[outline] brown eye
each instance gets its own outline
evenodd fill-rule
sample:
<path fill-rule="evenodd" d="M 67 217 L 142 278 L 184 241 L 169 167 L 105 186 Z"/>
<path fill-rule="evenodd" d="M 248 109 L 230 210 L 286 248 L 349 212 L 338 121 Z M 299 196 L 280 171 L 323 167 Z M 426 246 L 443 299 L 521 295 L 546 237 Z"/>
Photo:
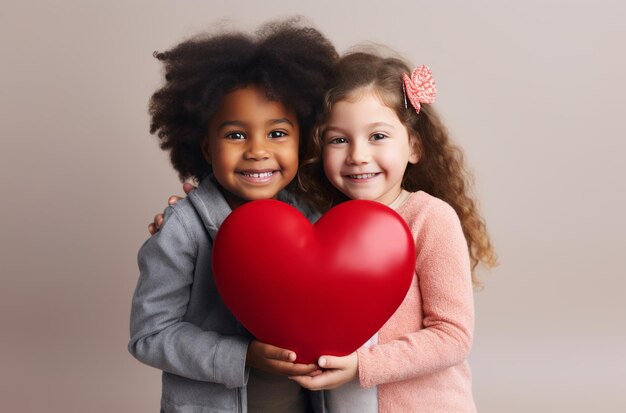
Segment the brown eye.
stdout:
<path fill-rule="evenodd" d="M 269 138 L 280 138 L 286 136 L 288 134 L 282 131 L 273 131 L 269 133 Z"/>
<path fill-rule="evenodd" d="M 243 133 L 239 132 L 232 132 L 228 134 L 227 133 L 226 138 L 234 140 L 238 140 L 245 139 L 245 135 Z"/>
<path fill-rule="evenodd" d="M 337 137 L 328 141 L 329 144 L 341 144 L 346 143 L 349 141 L 344 137 Z"/>

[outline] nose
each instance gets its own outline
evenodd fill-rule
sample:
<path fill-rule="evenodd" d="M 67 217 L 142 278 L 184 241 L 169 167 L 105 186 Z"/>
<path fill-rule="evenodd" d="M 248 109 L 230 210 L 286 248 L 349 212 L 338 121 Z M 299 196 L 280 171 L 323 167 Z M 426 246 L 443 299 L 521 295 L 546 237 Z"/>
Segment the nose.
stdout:
<path fill-rule="evenodd" d="M 268 159 L 270 156 L 270 152 L 268 148 L 268 143 L 266 136 L 254 135 L 248 139 L 247 147 L 244 153 L 244 159 L 251 160 L 259 160 Z"/>
<path fill-rule="evenodd" d="M 349 164 L 355 165 L 360 164 L 365 164 L 371 161 L 371 154 L 367 147 L 366 143 L 356 140 L 350 144 L 347 160 L 345 161 Z"/>

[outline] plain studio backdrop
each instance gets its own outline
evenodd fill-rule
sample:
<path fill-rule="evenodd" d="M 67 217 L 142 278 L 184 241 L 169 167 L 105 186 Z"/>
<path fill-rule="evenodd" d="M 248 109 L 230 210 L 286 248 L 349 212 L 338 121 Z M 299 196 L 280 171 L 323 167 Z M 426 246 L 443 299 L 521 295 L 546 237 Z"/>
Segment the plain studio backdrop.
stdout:
<path fill-rule="evenodd" d="M 334 41 L 339 51 L 366 40 L 391 45 L 415 64 L 429 64 L 439 87 L 437 106 L 456 142 L 463 147 L 476 178 L 476 190 L 502 265 L 480 275 L 486 287 L 475 294 L 477 322 L 474 346 L 470 356 L 476 402 L 480 412 L 626 412 L 626 238 L 625 137 L 626 55 L 626 6 L 620 1 L 431 2 L 297 1 L 143 1 L 115 2 L 62 0 L 54 2 L 3 2 L 0 20 L 0 114 L 1 118 L 0 313 L 0 411 L 14 412 L 157 412 L 160 398 L 160 372 L 136 361 L 126 352 L 130 303 L 138 274 L 135 254 L 147 235 L 147 223 L 165 207 L 168 195 L 182 192 L 176 175 L 148 128 L 147 101 L 161 82 L 161 65 L 152 56 L 153 50 L 164 50 L 198 32 L 226 27 L 252 30 L 268 20 L 300 14 Z"/>

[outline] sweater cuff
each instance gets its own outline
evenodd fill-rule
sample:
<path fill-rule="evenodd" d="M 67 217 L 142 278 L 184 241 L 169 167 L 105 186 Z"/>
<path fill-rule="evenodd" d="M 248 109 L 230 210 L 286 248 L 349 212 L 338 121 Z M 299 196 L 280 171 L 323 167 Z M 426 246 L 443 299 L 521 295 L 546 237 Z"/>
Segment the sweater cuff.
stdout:
<path fill-rule="evenodd" d="M 367 347 L 362 347 L 357 350 L 359 383 L 361 387 L 366 388 L 372 387 L 376 385 L 373 381 L 373 378 L 371 377 L 372 365 L 372 358 L 370 357 L 371 349 Z"/>

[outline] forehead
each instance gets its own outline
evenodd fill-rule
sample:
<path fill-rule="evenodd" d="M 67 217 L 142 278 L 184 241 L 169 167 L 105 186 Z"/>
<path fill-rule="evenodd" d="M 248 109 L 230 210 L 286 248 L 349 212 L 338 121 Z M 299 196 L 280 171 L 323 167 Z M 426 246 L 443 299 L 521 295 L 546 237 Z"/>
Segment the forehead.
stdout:
<path fill-rule="evenodd" d="M 296 120 L 295 112 L 285 107 L 281 102 L 268 99 L 264 89 L 253 85 L 238 89 L 224 95 L 212 119 L 212 123 L 219 120 L 221 122 L 226 121 L 261 122 L 273 119 L 286 118 L 295 124 Z"/>
<path fill-rule="evenodd" d="M 339 124 L 350 123 L 369 124 L 375 122 L 400 123 L 395 111 L 386 105 L 377 94 L 369 90 L 367 91 L 359 91 L 351 95 L 346 99 L 335 102 L 332 106 L 329 119 L 329 124 Z"/>

